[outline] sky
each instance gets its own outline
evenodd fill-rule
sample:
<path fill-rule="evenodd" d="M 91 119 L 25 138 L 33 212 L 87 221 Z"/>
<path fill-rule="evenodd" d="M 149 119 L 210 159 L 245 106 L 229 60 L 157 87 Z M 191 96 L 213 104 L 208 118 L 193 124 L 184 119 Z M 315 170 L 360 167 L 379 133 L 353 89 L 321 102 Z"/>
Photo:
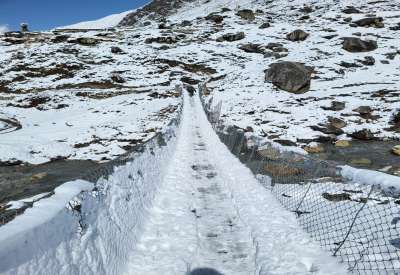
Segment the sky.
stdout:
<path fill-rule="evenodd" d="M 55 27 L 69 25 L 83 21 L 94 20 L 115 13 L 119 13 L 137 8 L 149 2 L 149 0 L 0 0 L 0 32 L 6 28 L 9 30 L 18 30 L 20 23 L 24 22 L 29 24 L 30 30 L 47 30 Z"/>

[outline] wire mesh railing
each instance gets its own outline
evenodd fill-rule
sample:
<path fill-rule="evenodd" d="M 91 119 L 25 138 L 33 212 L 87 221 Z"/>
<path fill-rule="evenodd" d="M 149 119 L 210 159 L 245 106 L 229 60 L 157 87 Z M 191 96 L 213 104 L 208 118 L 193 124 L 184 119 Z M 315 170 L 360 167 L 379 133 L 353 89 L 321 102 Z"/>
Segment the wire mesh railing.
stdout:
<path fill-rule="evenodd" d="M 100 197 L 102 193 L 101 179 L 105 179 L 112 174 L 119 167 L 127 164 L 137 158 L 139 154 L 146 152 L 153 153 L 158 148 L 167 145 L 171 139 L 175 137 L 177 128 L 181 119 L 180 116 L 182 109 L 181 104 L 176 111 L 176 115 L 169 123 L 162 132 L 157 133 L 153 138 L 142 144 L 138 144 L 129 149 L 126 153 L 111 161 L 101 164 L 97 167 L 91 170 L 82 171 L 82 175 L 76 179 L 80 179 L 95 183 L 95 188 L 94 190 Z M 6 224 L 25 212 L 28 208 L 32 207 L 36 201 L 26 202 L 21 206 L 15 209 L 6 208 L 8 205 L 4 205 L 2 209 L 0 204 L 0 226 L 1 226 Z M 37 200 L 40 200 L 48 197 L 54 194 L 54 192 L 51 192 L 47 195 Z"/>
<path fill-rule="evenodd" d="M 323 247 L 348 265 L 348 270 L 355 274 L 400 274 L 400 199 L 376 185 L 369 185 L 363 182 L 350 182 L 341 176 L 340 169 L 336 163 L 317 159 L 293 152 L 282 151 L 273 145 L 267 143 L 260 146 L 260 140 L 256 137 L 248 134 L 242 129 L 232 126 L 226 127 L 220 118 L 222 103 L 213 104 L 212 99 L 207 102 L 202 98 L 204 108 L 210 121 L 221 140 L 229 149 L 237 157 L 250 168 L 264 186 L 270 190 L 281 204 L 287 209 L 295 213 L 299 223 L 309 235 Z M 204 86 L 199 85 L 200 95 Z"/>

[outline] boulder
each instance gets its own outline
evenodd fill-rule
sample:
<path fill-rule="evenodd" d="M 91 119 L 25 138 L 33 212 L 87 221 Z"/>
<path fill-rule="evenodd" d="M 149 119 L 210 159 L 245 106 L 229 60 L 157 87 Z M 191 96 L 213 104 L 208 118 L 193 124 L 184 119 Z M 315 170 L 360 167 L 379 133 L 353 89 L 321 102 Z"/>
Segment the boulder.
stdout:
<path fill-rule="evenodd" d="M 328 121 L 330 126 L 340 129 L 341 129 L 347 126 L 347 124 L 344 120 L 334 117 L 328 117 Z"/>
<path fill-rule="evenodd" d="M 99 40 L 95 39 L 96 38 L 84 37 L 80 37 L 82 38 L 77 38 L 76 41 L 78 44 L 86 46 L 94 46 L 98 44 L 99 44 Z"/>
<path fill-rule="evenodd" d="M 347 140 L 339 140 L 334 143 L 335 147 L 342 148 L 347 148 L 351 146 L 351 143 Z"/>
<path fill-rule="evenodd" d="M 309 35 L 308 33 L 302 30 L 298 29 L 286 35 L 286 38 L 291 41 L 302 41 L 306 40 Z"/>
<path fill-rule="evenodd" d="M 311 72 L 309 68 L 300 63 L 294 62 L 285 61 L 271 64 L 269 68 L 266 72 L 265 77 L 266 81 L 273 83 L 278 88 L 292 93 L 299 94 L 307 92 L 310 88 L 311 78 Z"/>
<path fill-rule="evenodd" d="M 311 144 L 307 146 L 303 149 L 307 152 L 311 154 L 323 153 L 325 151 L 323 146 L 319 144 Z"/>
<path fill-rule="evenodd" d="M 259 27 L 259 29 L 265 29 L 271 27 L 271 24 L 267 22 L 262 23 Z"/>
<path fill-rule="evenodd" d="M 368 66 L 372 66 L 374 65 L 376 61 L 375 61 L 374 57 L 370 56 L 366 56 L 363 58 L 365 59 L 360 61 L 363 65 Z"/>
<path fill-rule="evenodd" d="M 112 46 L 111 49 L 111 53 L 115 54 L 119 54 L 123 53 L 123 50 L 121 48 L 114 46 Z"/>
<path fill-rule="evenodd" d="M 350 134 L 350 136 L 356 139 L 363 140 L 374 140 L 375 138 L 374 134 L 368 129 L 362 129 L 364 130 L 356 131 Z"/>
<path fill-rule="evenodd" d="M 392 151 L 392 153 L 398 156 L 400 156 L 400 145 L 397 145 L 393 147 L 391 151 Z"/>
<path fill-rule="evenodd" d="M 357 108 L 352 111 L 359 113 L 360 115 L 364 115 L 369 114 L 373 111 L 371 107 L 369 106 L 361 106 Z"/>
<path fill-rule="evenodd" d="M 146 39 L 145 42 L 147 44 L 155 43 L 166 44 L 172 44 L 178 42 L 178 41 L 177 37 L 171 36 L 163 36 L 159 37 L 151 37 Z"/>
<path fill-rule="evenodd" d="M 216 41 L 219 42 L 227 41 L 230 42 L 241 40 L 245 38 L 245 36 L 244 32 L 239 32 L 237 33 L 229 33 L 225 34 L 218 38 L 217 39 Z"/>
<path fill-rule="evenodd" d="M 215 13 L 212 13 L 208 15 L 205 18 L 206 20 L 211 21 L 218 24 L 223 22 L 224 19 L 223 16 L 220 15 Z"/>
<path fill-rule="evenodd" d="M 342 46 L 342 48 L 350 52 L 367 52 L 375 50 L 378 46 L 376 41 L 368 40 L 361 40 L 360 38 L 354 37 L 345 37 Z"/>
<path fill-rule="evenodd" d="M 262 49 L 260 44 L 247 43 L 247 44 L 240 45 L 239 48 L 240 49 L 248 53 L 260 53 L 260 54 L 264 53 L 264 50 Z"/>
<path fill-rule="evenodd" d="M 371 27 L 380 28 L 384 27 L 383 18 L 381 17 L 368 17 L 352 22 L 358 26 L 363 27 Z"/>
<path fill-rule="evenodd" d="M 236 14 L 236 15 L 241 17 L 241 18 L 245 20 L 249 20 L 251 21 L 255 19 L 255 15 L 253 11 L 249 9 L 242 9 L 244 10 L 239 10 Z"/>
<path fill-rule="evenodd" d="M 341 11 L 346 14 L 358 14 L 362 12 L 356 8 L 352 6 L 349 6 Z"/>

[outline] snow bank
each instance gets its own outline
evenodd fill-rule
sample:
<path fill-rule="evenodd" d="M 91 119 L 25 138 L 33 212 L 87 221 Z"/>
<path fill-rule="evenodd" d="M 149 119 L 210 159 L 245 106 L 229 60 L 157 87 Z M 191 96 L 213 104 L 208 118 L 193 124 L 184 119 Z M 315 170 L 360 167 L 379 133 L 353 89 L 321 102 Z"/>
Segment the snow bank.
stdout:
<path fill-rule="evenodd" d="M 108 179 L 103 178 L 98 181 L 96 185 L 98 191 L 79 193 L 83 190 L 92 190 L 93 185 L 89 182 L 79 181 L 65 184 L 57 189 L 53 197 L 37 202 L 33 208 L 28 210 L 22 215 L 9 224 L 0 228 L 0 274 L 36 274 L 40 275 L 67 274 L 120 274 L 126 265 L 128 257 L 142 229 L 142 224 L 148 208 L 152 205 L 153 199 L 164 174 L 164 167 L 175 148 L 176 125 L 172 125 L 166 128 L 165 133 L 152 139 L 142 150 L 129 156 L 129 162 L 119 167 L 115 167 Z M 73 211 L 64 206 L 74 197 L 76 202 L 81 205 L 80 211 Z"/>
<path fill-rule="evenodd" d="M 104 29 L 116 27 L 121 21 L 125 16 L 132 12 L 133 12 L 133 10 L 129 10 L 131 11 L 128 11 L 117 14 L 110 15 L 100 19 L 91 21 L 82 22 L 66 26 L 60 27 L 57 29 Z"/>
<path fill-rule="evenodd" d="M 365 169 L 359 169 L 348 166 L 340 166 L 341 170 L 341 175 L 347 179 L 361 184 L 372 185 L 380 186 L 382 189 L 391 193 L 400 193 L 400 177 L 395 176 L 376 171 L 369 170 Z"/>
<path fill-rule="evenodd" d="M 24 215 L 19 216 L 9 223 L 0 228 L 0 243 L 4 243 L 4 242 L 34 228 L 44 224 L 56 216 L 59 212 L 63 210 L 69 201 L 70 201 L 80 193 L 84 191 L 91 191 L 95 186 L 89 182 L 81 180 L 75 180 L 77 181 L 68 182 L 56 188 L 54 192 L 55 194 L 49 198 L 38 201 L 32 208 L 26 210 Z"/>

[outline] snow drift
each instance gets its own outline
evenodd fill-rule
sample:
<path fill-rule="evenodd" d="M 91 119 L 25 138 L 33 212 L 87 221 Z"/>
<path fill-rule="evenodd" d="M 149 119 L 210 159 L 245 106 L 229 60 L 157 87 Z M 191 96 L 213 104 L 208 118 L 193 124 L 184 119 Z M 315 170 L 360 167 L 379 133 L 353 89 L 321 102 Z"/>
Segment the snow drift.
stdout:
<path fill-rule="evenodd" d="M 129 253 L 142 229 L 142 222 L 147 210 L 151 205 L 153 198 L 162 179 L 164 167 L 175 148 L 175 139 L 177 128 L 176 123 L 172 123 L 163 133 L 154 138 L 142 148 L 141 152 L 132 153 L 127 163 L 114 169 L 108 179 L 103 177 L 96 184 L 94 191 L 84 192 L 76 196 L 81 190 L 92 190 L 92 184 L 84 181 L 68 183 L 55 190 L 55 195 L 50 198 L 35 203 L 33 208 L 6 225 L 0 228 L 0 274 L 120 274 Z M 69 203 L 70 207 L 65 207 L 68 201 L 74 197 L 74 201 Z"/>

